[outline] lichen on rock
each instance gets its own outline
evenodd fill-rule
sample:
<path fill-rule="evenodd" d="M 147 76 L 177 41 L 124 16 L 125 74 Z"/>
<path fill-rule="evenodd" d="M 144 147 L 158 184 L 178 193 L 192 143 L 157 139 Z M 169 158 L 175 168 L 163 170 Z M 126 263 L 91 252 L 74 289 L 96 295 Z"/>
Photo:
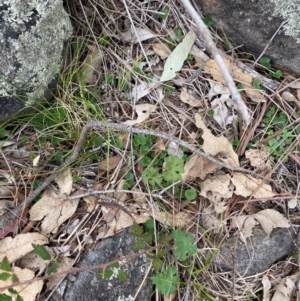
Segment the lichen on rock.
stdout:
<path fill-rule="evenodd" d="M 57 76 L 62 64 L 62 56 L 66 41 L 72 35 L 72 28 L 71 23 L 67 14 L 64 10 L 63 5 L 61 0 L 51 0 L 47 1 L 43 0 L 0 0 L 0 50 L 1 54 L 0 63 L 0 93 L 1 97 L 12 96 L 17 96 L 23 90 L 28 100 L 33 99 L 37 100 L 43 97 L 49 85 Z M 29 105 L 28 101 L 25 105 Z"/>
<path fill-rule="evenodd" d="M 272 15 L 281 17 L 287 21 L 285 25 L 283 26 L 285 34 L 292 37 L 296 40 L 297 43 L 300 43 L 300 1 L 298 0 L 270 0 L 271 2 L 275 4 L 274 14 Z"/>

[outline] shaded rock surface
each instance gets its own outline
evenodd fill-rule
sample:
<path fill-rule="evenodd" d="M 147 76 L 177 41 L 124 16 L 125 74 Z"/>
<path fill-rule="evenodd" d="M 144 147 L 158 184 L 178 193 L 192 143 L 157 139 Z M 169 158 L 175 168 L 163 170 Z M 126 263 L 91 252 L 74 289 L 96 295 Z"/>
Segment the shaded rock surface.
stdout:
<path fill-rule="evenodd" d="M 237 45 L 243 45 L 244 50 L 258 57 L 282 23 L 285 19 L 286 24 L 281 28 L 265 52 L 265 56 L 271 58 L 273 63 L 289 69 L 300 74 L 300 0 L 257 0 L 253 1 L 247 0 L 195 0 L 201 9 L 204 16 L 211 16 L 215 22 L 213 26 L 219 29 L 223 29 L 228 40 L 233 42 Z M 222 30 L 217 31 L 222 35 Z"/>
<path fill-rule="evenodd" d="M 128 280 L 124 282 L 120 281 L 116 275 L 107 280 L 99 279 L 96 275 L 96 271 L 91 271 L 81 272 L 76 275 L 76 280 L 68 283 L 63 299 L 65 301 L 121 301 L 128 301 L 132 300 L 137 292 L 139 292 L 134 301 L 150 301 L 154 290 L 151 282 L 149 276 L 141 287 L 141 285 L 151 262 L 149 258 L 145 256 L 141 256 L 127 262 L 120 263 L 121 270 L 125 272 Z M 132 250 L 136 240 L 131 234 L 131 227 L 116 235 L 103 240 L 98 243 L 94 249 L 87 252 L 78 265 L 82 267 L 96 265 L 118 259 L 121 252 L 124 256 L 136 253 Z"/>
<path fill-rule="evenodd" d="M 292 228 L 287 229 L 285 228 L 277 228 L 272 231 L 270 235 L 267 235 L 261 227 L 255 227 L 253 230 L 253 235 L 247 239 L 247 245 L 244 244 L 237 236 L 231 237 L 227 240 L 224 243 L 220 248 L 220 252 L 214 259 L 215 265 L 225 271 L 230 271 L 234 270 L 241 274 L 241 276 L 249 276 L 266 271 L 270 266 L 279 260 L 291 255 L 296 252 L 298 252 L 296 245 L 294 243 L 296 236 Z"/>
<path fill-rule="evenodd" d="M 38 0 L 34 1 L 28 0 L 20 0 L 10 1 L 0 0 L 0 98 L 0 120 L 3 120 L 13 115 L 21 109 L 29 107 L 36 101 L 40 101 L 43 99 L 51 100 L 52 92 L 56 86 L 58 73 L 61 69 L 66 42 L 71 35 L 72 31 L 71 23 L 68 15 L 64 10 L 62 0 Z"/>

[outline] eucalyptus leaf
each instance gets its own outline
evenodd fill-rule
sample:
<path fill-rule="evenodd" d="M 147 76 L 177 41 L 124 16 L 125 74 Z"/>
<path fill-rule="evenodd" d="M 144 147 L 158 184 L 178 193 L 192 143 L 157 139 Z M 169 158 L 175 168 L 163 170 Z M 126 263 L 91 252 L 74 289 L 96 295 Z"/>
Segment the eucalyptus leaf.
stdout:
<path fill-rule="evenodd" d="M 180 71 L 182 67 L 184 62 L 187 58 L 196 38 L 196 36 L 194 32 L 190 31 L 185 37 L 182 41 L 174 50 L 170 55 L 166 61 L 161 79 L 159 80 L 162 82 L 168 81 L 172 79 L 176 76 L 176 72 Z"/>

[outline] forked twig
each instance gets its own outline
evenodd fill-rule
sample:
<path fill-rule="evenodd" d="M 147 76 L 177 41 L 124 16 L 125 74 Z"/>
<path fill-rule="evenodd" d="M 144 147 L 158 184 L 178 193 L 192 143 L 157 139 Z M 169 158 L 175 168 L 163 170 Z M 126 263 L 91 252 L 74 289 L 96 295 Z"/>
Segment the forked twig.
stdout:
<path fill-rule="evenodd" d="M 228 169 L 233 171 L 237 171 L 247 173 L 253 173 L 253 171 L 241 168 L 228 165 L 205 153 L 201 151 L 195 147 L 173 136 L 166 133 L 143 129 L 135 128 L 124 124 L 112 123 L 108 123 L 100 121 L 95 120 L 89 122 L 84 126 L 82 131 L 71 155 L 60 165 L 58 169 L 53 172 L 49 177 L 44 180 L 42 184 L 38 187 L 27 197 L 26 202 L 16 207 L 8 213 L 13 217 L 18 215 L 21 212 L 22 208 L 30 206 L 35 198 L 45 189 L 47 188 L 57 176 L 58 173 L 71 164 L 77 159 L 81 150 L 88 133 L 92 128 L 103 128 L 112 129 L 120 131 L 124 131 L 130 133 L 143 134 L 147 135 L 151 135 L 172 141 L 179 145 L 184 147 L 204 158 L 220 166 Z M 4 228 L 3 223 L 3 216 L 0 219 L 0 227 Z"/>

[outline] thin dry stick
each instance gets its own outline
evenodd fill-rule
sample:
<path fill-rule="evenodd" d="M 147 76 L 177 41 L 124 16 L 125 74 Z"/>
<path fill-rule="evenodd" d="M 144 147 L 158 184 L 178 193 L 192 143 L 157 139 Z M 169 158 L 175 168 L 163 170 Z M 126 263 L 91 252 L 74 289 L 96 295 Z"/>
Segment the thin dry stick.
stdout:
<path fill-rule="evenodd" d="M 227 165 L 213 157 L 203 152 L 183 141 L 166 133 L 160 132 L 155 132 L 150 130 L 135 128 L 124 124 L 110 123 L 105 123 L 101 121 L 89 121 L 84 127 L 82 131 L 75 147 L 72 155 L 67 158 L 55 172 L 51 175 L 37 188 L 30 194 L 26 201 L 27 205 L 30 205 L 32 202 L 38 195 L 41 192 L 54 180 L 59 172 L 72 163 L 76 160 L 79 154 L 85 140 L 90 129 L 95 128 L 108 128 L 126 132 L 131 133 L 141 134 L 148 135 L 152 135 L 175 142 L 177 144 L 182 146 L 214 163 L 218 165 L 226 168 L 230 170 L 243 172 L 248 173 L 253 173 L 252 171 L 237 167 Z"/>
<path fill-rule="evenodd" d="M 204 23 L 199 15 L 192 5 L 189 0 L 180 0 L 188 12 L 194 20 L 202 36 L 202 38 L 219 67 L 221 71 L 231 93 L 232 98 L 236 105 L 243 118 L 244 124 L 244 129 L 251 123 L 251 118 L 248 112 L 247 108 L 240 95 L 231 76 L 224 63 L 219 51 L 216 47 L 211 37 L 210 32 L 206 25 Z"/>
<path fill-rule="evenodd" d="M 72 154 L 61 164 L 59 168 L 55 171 L 37 188 L 30 194 L 26 200 L 26 202 L 16 207 L 8 213 L 13 221 L 15 218 L 25 206 L 30 206 L 35 198 L 56 178 L 58 173 L 76 160 L 81 150 L 86 137 L 90 129 L 95 128 L 105 128 L 114 129 L 120 131 L 124 131 L 130 133 L 143 134 L 148 135 L 152 135 L 175 142 L 177 144 L 182 146 L 214 163 L 218 165 L 226 168 L 233 171 L 237 171 L 252 174 L 253 171 L 233 166 L 227 165 L 213 157 L 199 150 L 195 147 L 173 136 L 166 133 L 160 132 L 156 132 L 149 130 L 136 128 L 123 124 L 111 123 L 107 123 L 100 121 L 95 120 L 87 123 L 84 127 L 82 131 Z M 3 215 L 0 219 L 0 228 L 6 226 L 5 222 L 3 220 L 4 218 L 8 219 L 6 215 Z"/>

